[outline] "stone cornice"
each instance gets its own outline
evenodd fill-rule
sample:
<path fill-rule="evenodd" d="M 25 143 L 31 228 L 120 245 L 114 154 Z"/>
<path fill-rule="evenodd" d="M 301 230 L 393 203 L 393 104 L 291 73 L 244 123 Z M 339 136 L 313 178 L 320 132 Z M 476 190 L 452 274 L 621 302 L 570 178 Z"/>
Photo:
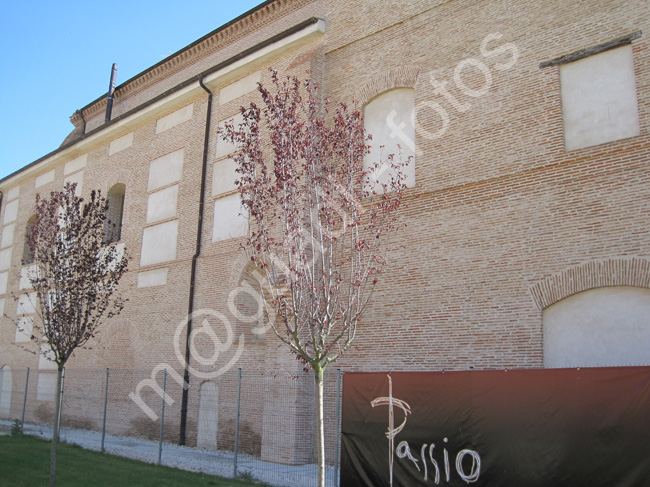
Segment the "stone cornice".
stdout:
<path fill-rule="evenodd" d="M 124 99 L 143 90 L 161 80 L 204 58 L 277 20 L 279 18 L 303 7 L 315 0 L 270 0 L 213 31 L 205 36 L 116 87 L 114 95 L 115 99 Z M 73 125 L 77 127 L 84 123 L 84 119 L 88 120 L 106 110 L 106 93 L 99 98 L 74 113 L 70 118 Z"/>

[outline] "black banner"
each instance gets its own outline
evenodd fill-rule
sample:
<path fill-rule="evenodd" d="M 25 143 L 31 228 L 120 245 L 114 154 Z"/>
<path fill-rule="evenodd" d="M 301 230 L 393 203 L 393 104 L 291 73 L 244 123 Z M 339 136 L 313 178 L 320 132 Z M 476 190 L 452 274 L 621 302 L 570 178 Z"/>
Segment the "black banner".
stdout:
<path fill-rule="evenodd" d="M 424 373 L 345 373 L 343 385 L 341 487 L 373 486 L 378 487 L 450 486 L 531 487 L 597 487 L 650 486 L 650 367 L 619 367 L 615 368 L 549 369 Z"/>

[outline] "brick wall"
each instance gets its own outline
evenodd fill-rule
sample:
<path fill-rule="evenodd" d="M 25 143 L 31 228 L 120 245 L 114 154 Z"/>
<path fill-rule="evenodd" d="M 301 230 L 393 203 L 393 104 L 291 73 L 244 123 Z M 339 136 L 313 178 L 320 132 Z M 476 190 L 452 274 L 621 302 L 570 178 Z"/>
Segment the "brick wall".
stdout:
<path fill-rule="evenodd" d="M 650 199 L 649 143 L 650 107 L 647 35 L 633 42 L 641 136 L 570 152 L 564 149 L 558 66 L 540 69 L 541 62 L 639 30 L 648 31 L 650 13 L 642 2 L 424 1 L 277 1 L 278 9 L 259 18 L 259 27 L 250 26 L 219 48 L 182 63 L 129 94 L 128 109 L 252 45 L 313 15 L 326 19 L 326 33 L 242 74 L 260 71 L 262 83 L 270 82 L 269 67 L 302 77 L 311 69 L 333 100 L 370 99 L 385 89 L 403 86 L 414 87 L 417 123 L 416 186 L 408 191 L 403 230 L 395 236 L 388 258 L 389 264 L 360 327 L 356 347 L 336 365 L 346 370 L 425 370 L 543 366 L 542 308 L 554 294 L 543 286 L 560 286 L 569 268 L 600 273 L 590 262 L 637 262 L 617 265 L 603 272 L 634 273 L 650 261 L 649 231 Z M 207 99 L 203 92 L 148 117 L 137 118 L 105 138 L 69 148 L 43 162 L 44 170 L 32 169 L 0 183 L 4 195 L 19 185 L 20 191 L 5 305 L 0 334 L 0 365 L 37 368 L 37 359 L 14 345 L 15 306 L 10 293 L 18 291 L 25 223 L 33 211 L 34 196 L 63 186 L 65 164 L 87 153 L 83 174 L 83 195 L 96 187 L 104 193 L 116 183 L 126 184 L 122 238 L 132 258 L 121 288 L 129 300 L 121 316 L 104 327 L 94 350 L 77 352 L 69 367 L 128 367 L 146 371 L 163 362 L 182 372 L 174 347 L 174 334 L 187 315 L 191 262 L 195 250 Z M 236 364 L 247 370 L 280 370 L 292 375 L 301 367 L 271 334 L 250 341 L 250 324 L 239 322 L 228 310 L 229 295 L 247 278 L 248 257 L 240 250 L 245 237 L 213 242 L 214 198 L 211 194 L 212 164 L 217 160 L 215 125 L 258 97 L 255 91 L 221 104 L 218 91 L 235 79 L 216 86 L 209 143 L 202 248 L 198 261 L 194 310 L 209 308 L 224 314 L 233 328 L 232 346 L 213 367 L 194 365 L 207 375 L 234 357 L 240 334 L 245 336 L 242 354 Z M 175 218 L 179 223 L 176 259 L 141 270 L 168 268 L 166 285 L 137 288 L 143 230 L 146 226 L 149 166 L 152 160 L 181 148 L 185 151 Z M 492 79 L 484 94 L 471 98 L 454 84 L 454 70 L 467 58 L 482 62 Z M 192 118 L 156 135 L 156 120 L 192 103 Z M 473 64 L 462 70 L 466 91 L 485 89 L 485 76 Z M 480 49 L 487 36 L 497 34 L 487 45 L 490 51 L 511 42 L 519 56 L 506 70 L 497 66 L 514 59 L 508 52 L 486 57 Z M 192 377 L 188 439 L 195 442 L 199 381 Z M 133 144 L 109 156 L 109 142 L 133 132 Z M 274 427 L 262 420 L 250 423 L 250 437 L 271 435 Z M 306 460 L 310 453 L 296 448 L 283 460 L 290 463 Z M 282 440 L 299 443 L 304 430 L 284 431 Z M 35 188 L 36 177 L 53 169 L 53 181 Z M 442 131 L 442 120 L 436 105 L 448 115 L 448 126 L 438 138 L 425 135 Z M 435 91 L 443 81 L 457 105 Z M 303 416 L 312 414 L 299 400 L 293 407 Z M 209 344 L 199 341 L 197 347 L 209 355 Z M 216 330 L 221 340 L 229 340 L 225 328 Z M 177 386 L 172 392 L 179 403 L 181 391 Z M 597 282 L 619 282 L 606 277 Z M 179 347 L 185 346 L 183 329 Z M 254 410 L 251 417 L 265 414 Z"/>

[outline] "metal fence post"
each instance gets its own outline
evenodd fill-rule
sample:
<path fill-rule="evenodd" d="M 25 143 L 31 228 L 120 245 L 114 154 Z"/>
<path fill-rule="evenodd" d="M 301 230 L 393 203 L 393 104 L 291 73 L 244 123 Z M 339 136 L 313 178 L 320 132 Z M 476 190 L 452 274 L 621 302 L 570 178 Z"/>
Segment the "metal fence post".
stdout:
<path fill-rule="evenodd" d="M 336 419 L 335 452 L 335 467 L 334 471 L 335 475 L 335 486 L 339 486 L 340 479 L 339 470 L 339 446 L 341 437 L 340 434 L 341 413 L 340 409 L 341 391 L 341 382 L 342 376 L 340 367 L 337 371 L 337 382 L 336 405 Z"/>
<path fill-rule="evenodd" d="M 240 410 L 241 392 L 241 388 L 242 370 L 240 367 L 238 370 L 238 390 L 237 407 L 236 424 L 235 445 L 234 449 L 233 472 L 233 478 L 237 478 L 237 470 L 238 448 L 239 435 L 240 421 Z"/>
<path fill-rule="evenodd" d="M 25 386 L 24 400 L 23 405 L 21 423 L 21 433 L 25 432 L 24 431 L 24 422 L 25 414 L 28 389 L 29 377 L 30 369 L 28 366 L 27 370 Z"/>
<path fill-rule="evenodd" d="M 101 451 L 104 452 L 105 450 L 105 436 L 106 428 L 107 406 L 108 393 L 109 373 L 109 368 L 106 368 L 105 391 L 105 397 L 103 417 L 102 439 L 101 442 Z"/>
<path fill-rule="evenodd" d="M 158 462 L 159 466 L 161 464 L 162 448 L 163 437 L 164 429 L 164 417 L 165 407 L 166 389 L 167 369 L 165 369 L 164 372 L 163 390 L 161 418 L 160 431 L 159 447 Z"/>
<path fill-rule="evenodd" d="M 62 408 L 64 391 L 65 375 L 65 366 L 62 371 L 60 388 L 60 392 L 58 412 L 58 417 L 54 419 L 57 423 L 57 440 L 61 439 L 60 438 L 61 426 Z"/>

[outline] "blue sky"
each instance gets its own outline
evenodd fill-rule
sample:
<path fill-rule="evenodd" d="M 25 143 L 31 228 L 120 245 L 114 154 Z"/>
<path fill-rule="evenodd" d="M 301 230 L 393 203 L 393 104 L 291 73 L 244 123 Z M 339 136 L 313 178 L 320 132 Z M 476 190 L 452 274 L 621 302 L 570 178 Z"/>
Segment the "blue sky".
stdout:
<path fill-rule="evenodd" d="M 208 1 L 130 0 L 112 0 L 104 3 L 94 0 L 77 1 L 59 0 L 7 0 L 3 5 L 0 21 L 0 44 L 2 51 L 0 62 L 0 179 L 56 149 L 73 128 L 68 118 L 77 110 L 107 92 L 112 63 L 118 63 L 116 84 L 120 84 L 234 18 L 260 4 L 263 0 Z"/>

